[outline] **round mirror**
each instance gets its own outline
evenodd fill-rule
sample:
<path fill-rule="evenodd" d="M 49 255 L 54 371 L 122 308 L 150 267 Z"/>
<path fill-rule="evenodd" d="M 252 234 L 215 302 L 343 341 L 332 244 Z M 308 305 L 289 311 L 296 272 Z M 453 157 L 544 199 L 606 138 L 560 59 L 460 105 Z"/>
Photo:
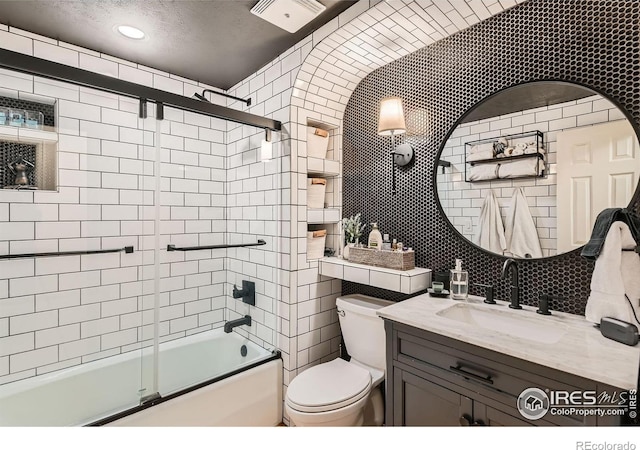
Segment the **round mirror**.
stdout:
<path fill-rule="evenodd" d="M 514 258 L 539 258 L 557 255 L 579 248 L 589 240 L 596 217 L 604 208 L 629 206 L 636 189 L 640 172 L 639 144 L 635 131 L 621 110 L 610 101 L 594 91 L 578 85 L 561 82 L 532 82 L 510 88 L 493 95 L 474 107 L 463 117 L 442 147 L 437 163 L 435 185 L 441 209 L 453 228 L 468 241 L 489 252 Z"/>

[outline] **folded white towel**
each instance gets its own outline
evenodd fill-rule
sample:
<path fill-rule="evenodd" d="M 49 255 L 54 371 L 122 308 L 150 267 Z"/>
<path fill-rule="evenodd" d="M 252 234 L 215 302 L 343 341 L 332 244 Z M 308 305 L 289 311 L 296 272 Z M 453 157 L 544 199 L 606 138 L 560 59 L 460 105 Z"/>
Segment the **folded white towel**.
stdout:
<path fill-rule="evenodd" d="M 520 142 L 515 144 L 515 148 L 516 150 L 524 152 L 524 151 L 528 146 L 528 144 L 523 142 Z"/>
<path fill-rule="evenodd" d="M 488 150 L 486 151 L 478 152 L 469 154 L 467 157 L 467 161 L 476 161 L 486 159 L 490 159 L 494 158 L 494 154 L 493 150 Z"/>
<path fill-rule="evenodd" d="M 507 161 L 501 162 L 498 172 L 498 178 L 514 178 L 526 176 L 534 176 L 539 175 L 544 168 L 544 162 L 536 158 L 528 158 L 515 161 Z"/>
<path fill-rule="evenodd" d="M 591 281 L 591 292 L 587 302 L 585 314 L 587 320 L 594 323 L 599 324 L 602 317 L 612 317 L 620 320 L 638 325 L 633 315 L 635 309 L 636 316 L 640 317 L 640 259 L 639 255 L 634 252 L 623 252 L 623 248 L 633 248 L 636 244 L 627 225 L 623 222 L 613 222 L 608 232 L 601 251 L 596 261 Z M 630 298 L 631 306 L 626 298 L 625 294 Z"/>
<path fill-rule="evenodd" d="M 493 151 L 493 144 L 494 143 L 490 142 L 489 143 L 479 144 L 475 145 L 470 148 L 469 153 L 473 154 L 474 153 L 478 153 L 488 151 Z"/>
<path fill-rule="evenodd" d="M 506 242 L 504 232 L 504 227 L 501 216 L 500 207 L 492 191 L 486 196 L 481 209 L 478 228 L 473 240 L 474 243 L 484 249 L 502 255 L 506 247 Z"/>
<path fill-rule="evenodd" d="M 505 233 L 507 251 L 516 257 L 523 258 L 542 258 L 542 253 L 536 226 L 531 215 L 527 201 L 523 193 L 521 188 L 516 188 L 512 196 L 510 208 L 506 218 Z"/>
<path fill-rule="evenodd" d="M 537 148 L 534 146 L 529 146 L 524 149 L 524 154 L 532 154 L 536 153 L 545 154 L 545 152 L 544 148 L 540 147 L 541 148 Z"/>
<path fill-rule="evenodd" d="M 470 167 L 468 174 L 469 181 L 476 181 L 497 179 L 497 173 L 499 164 L 481 164 L 474 166 Z"/>
<path fill-rule="evenodd" d="M 516 147 L 511 147 L 505 150 L 505 155 L 509 157 L 514 156 L 519 156 L 524 154 L 524 149 L 523 149 Z"/>

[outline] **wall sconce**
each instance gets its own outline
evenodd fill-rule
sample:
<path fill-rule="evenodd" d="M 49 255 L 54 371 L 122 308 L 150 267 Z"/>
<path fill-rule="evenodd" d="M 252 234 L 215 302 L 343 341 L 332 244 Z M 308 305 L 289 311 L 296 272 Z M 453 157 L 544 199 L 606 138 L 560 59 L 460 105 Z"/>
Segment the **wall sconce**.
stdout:
<path fill-rule="evenodd" d="M 380 107 L 380 114 L 378 126 L 378 134 L 383 136 L 390 135 L 391 137 L 392 149 L 391 153 L 392 157 L 392 194 L 395 195 L 396 191 L 395 165 L 404 166 L 410 163 L 414 155 L 414 151 L 410 144 L 402 144 L 397 147 L 395 145 L 395 135 L 406 133 L 406 127 L 402 105 L 402 100 L 398 97 L 389 97 L 381 100 Z"/>
<path fill-rule="evenodd" d="M 261 140 L 260 161 L 265 162 L 271 160 L 273 156 L 273 146 L 271 133 L 271 129 L 265 129 L 265 139 Z"/>

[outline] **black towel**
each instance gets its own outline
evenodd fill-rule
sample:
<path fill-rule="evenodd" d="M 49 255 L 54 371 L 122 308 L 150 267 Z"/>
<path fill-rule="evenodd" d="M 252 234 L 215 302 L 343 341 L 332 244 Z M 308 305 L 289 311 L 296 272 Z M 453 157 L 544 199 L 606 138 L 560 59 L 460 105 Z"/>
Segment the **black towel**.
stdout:
<path fill-rule="evenodd" d="M 589 241 L 583 248 L 581 252 L 581 256 L 591 260 L 597 259 L 601 250 L 610 227 L 615 221 L 621 221 L 627 224 L 634 239 L 636 244 L 640 244 L 640 216 L 633 212 L 625 208 L 608 208 L 599 213 L 597 218 Z"/>

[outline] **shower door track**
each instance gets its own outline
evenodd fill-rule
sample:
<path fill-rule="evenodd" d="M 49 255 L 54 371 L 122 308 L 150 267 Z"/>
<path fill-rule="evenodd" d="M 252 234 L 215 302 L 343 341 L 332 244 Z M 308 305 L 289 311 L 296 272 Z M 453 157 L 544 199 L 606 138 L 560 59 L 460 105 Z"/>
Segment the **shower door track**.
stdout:
<path fill-rule="evenodd" d="M 0 68 L 17 71 L 23 73 L 74 84 L 111 93 L 138 99 L 143 103 L 147 101 L 155 102 L 157 106 L 163 105 L 222 119 L 237 123 L 280 132 L 282 128 L 281 122 L 246 112 L 206 102 L 112 77 L 73 67 L 5 49 L 0 49 Z"/>
<path fill-rule="evenodd" d="M 155 393 L 146 401 L 137 406 L 84 425 L 88 427 L 95 426 L 102 426 L 127 416 L 170 400 L 189 393 L 220 381 L 269 362 L 282 358 L 281 350 L 273 350 L 271 355 L 261 360 L 210 379 L 191 386 L 165 396 Z"/>

